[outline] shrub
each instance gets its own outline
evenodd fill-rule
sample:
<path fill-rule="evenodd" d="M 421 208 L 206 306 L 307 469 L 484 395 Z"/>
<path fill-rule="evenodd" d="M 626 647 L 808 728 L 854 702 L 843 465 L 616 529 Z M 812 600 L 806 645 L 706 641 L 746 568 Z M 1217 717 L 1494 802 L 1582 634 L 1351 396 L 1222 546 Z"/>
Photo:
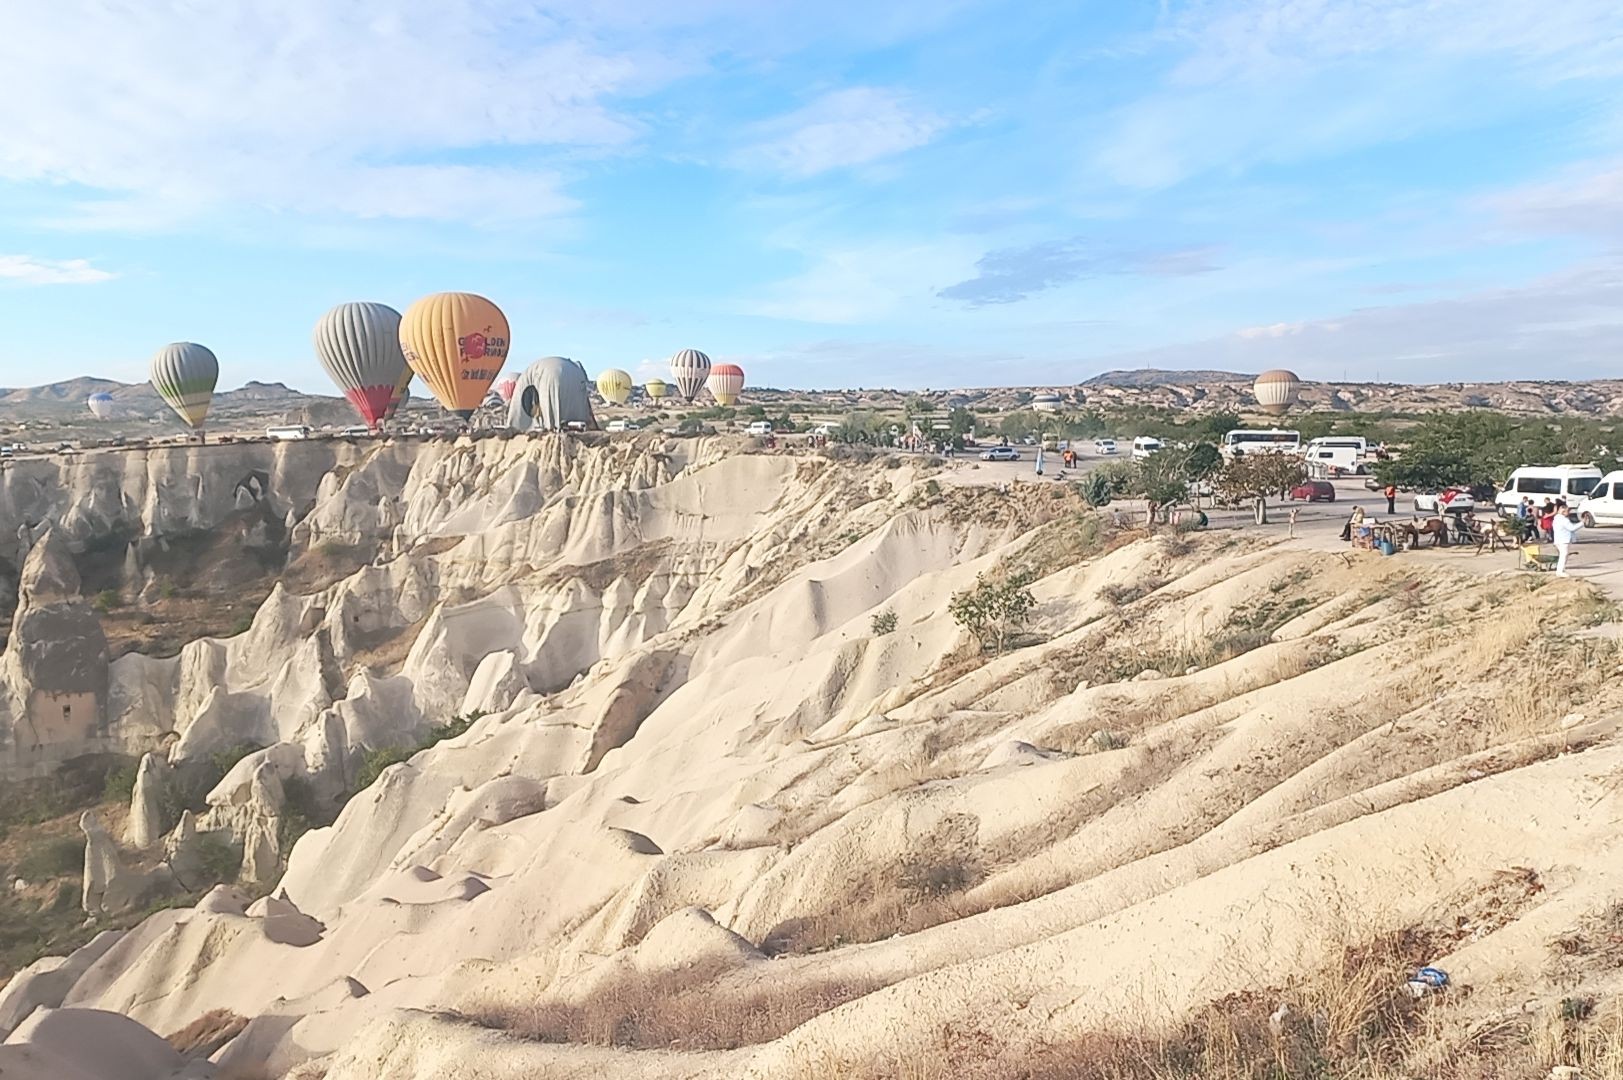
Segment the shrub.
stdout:
<path fill-rule="evenodd" d="M 236 879 L 241 869 L 242 853 L 228 841 L 214 834 L 204 834 L 198 837 L 198 862 L 203 882 L 215 883 L 228 882 Z"/>
<path fill-rule="evenodd" d="M 872 632 L 877 636 L 882 636 L 893 632 L 897 626 L 897 617 L 895 612 L 887 609 L 876 613 L 872 618 L 870 623 Z"/>
<path fill-rule="evenodd" d="M 97 594 L 93 602 L 94 609 L 100 613 L 105 614 L 121 606 L 122 601 L 117 591 L 109 588 L 101 591 Z"/>
<path fill-rule="evenodd" d="M 133 761 L 116 768 L 108 773 L 105 780 L 103 793 L 105 800 L 110 802 L 129 803 L 132 798 L 139 765 Z"/>
<path fill-rule="evenodd" d="M 83 842 L 66 836 L 50 838 L 38 841 L 29 847 L 18 861 L 15 868 L 16 876 L 32 881 L 83 874 L 85 847 Z"/>
<path fill-rule="evenodd" d="M 407 762 L 420 748 L 414 744 L 410 746 L 390 747 L 362 750 L 362 764 L 356 776 L 355 790 L 364 790 L 377 780 L 386 769 L 393 765 Z"/>
<path fill-rule="evenodd" d="M 229 637 L 239 636 L 251 628 L 254 616 L 253 612 L 244 612 L 235 620 L 224 636 Z"/>
<path fill-rule="evenodd" d="M 990 579 L 984 574 L 979 575 L 974 589 L 955 594 L 949 604 L 949 612 L 957 623 L 980 639 L 983 649 L 991 648 L 1001 655 L 1015 629 L 1027 621 L 1036 604 L 1035 598 L 1028 587 L 1034 576 L 1029 570 L 1018 570 Z"/>

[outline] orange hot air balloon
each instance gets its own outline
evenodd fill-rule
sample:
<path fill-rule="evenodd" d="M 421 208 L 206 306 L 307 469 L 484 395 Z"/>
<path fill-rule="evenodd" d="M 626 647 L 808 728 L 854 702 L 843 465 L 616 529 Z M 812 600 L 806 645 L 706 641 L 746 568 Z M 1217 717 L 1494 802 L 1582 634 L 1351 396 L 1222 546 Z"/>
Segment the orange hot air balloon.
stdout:
<path fill-rule="evenodd" d="M 483 297 L 468 293 L 438 293 L 419 299 L 408 308 L 399 327 L 402 350 L 411 369 L 424 380 L 444 408 L 466 420 L 481 406 L 509 351 L 509 328 L 505 316 L 493 303 Z"/>

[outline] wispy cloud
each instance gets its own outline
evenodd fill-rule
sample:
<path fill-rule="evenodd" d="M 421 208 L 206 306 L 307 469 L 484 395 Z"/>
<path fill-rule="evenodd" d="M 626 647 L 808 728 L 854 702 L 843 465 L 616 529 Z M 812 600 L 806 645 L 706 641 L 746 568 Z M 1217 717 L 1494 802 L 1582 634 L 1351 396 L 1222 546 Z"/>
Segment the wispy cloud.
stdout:
<path fill-rule="evenodd" d="M 729 162 L 739 167 L 768 169 L 801 178 L 881 160 L 927 144 L 950 125 L 943 117 L 913 105 L 897 90 L 875 87 L 854 87 L 829 93 L 801 109 L 755 126 L 752 133 L 756 141 L 732 155 Z"/>
<path fill-rule="evenodd" d="M 1605 259 L 1512 287 L 1479 290 L 1448 299 L 1360 308 L 1328 318 L 1246 327 L 1223 337 L 1099 358 L 1103 366 L 1214 367 L 1254 371 L 1281 364 L 1306 375 L 1334 378 L 1372 379 L 1378 370 L 1383 378 L 1478 381 L 1495 379 L 1582 378 L 1612 372 L 1623 349 L 1623 259 Z"/>
<path fill-rule="evenodd" d="M 1494 195 L 1482 201 L 1487 208 L 1498 213 L 1512 225 L 1537 232 L 1575 235 L 1597 240 L 1615 247 L 1623 244 L 1623 162 L 1571 170 L 1560 178 L 1527 185 Z"/>
<path fill-rule="evenodd" d="M 1090 277 L 1125 273 L 1167 276 L 1185 276 L 1214 270 L 1214 249 L 1205 247 L 1169 250 L 1111 248 L 1078 236 L 989 252 L 976 262 L 976 276 L 940 290 L 938 296 L 976 306 L 1015 303 L 1043 290 Z"/>
<path fill-rule="evenodd" d="M 91 284 L 110 280 L 117 276 L 112 272 L 97 268 L 85 259 L 57 260 L 40 259 L 25 255 L 0 255 L 0 283 L 22 285 Z"/>
<path fill-rule="evenodd" d="M 938 282 L 968 270 L 974 250 L 960 240 L 950 239 L 941 241 L 910 242 L 877 241 L 844 245 L 808 252 L 813 262 L 804 272 L 772 284 L 739 304 L 740 314 L 826 324 L 866 324 L 930 304 Z"/>

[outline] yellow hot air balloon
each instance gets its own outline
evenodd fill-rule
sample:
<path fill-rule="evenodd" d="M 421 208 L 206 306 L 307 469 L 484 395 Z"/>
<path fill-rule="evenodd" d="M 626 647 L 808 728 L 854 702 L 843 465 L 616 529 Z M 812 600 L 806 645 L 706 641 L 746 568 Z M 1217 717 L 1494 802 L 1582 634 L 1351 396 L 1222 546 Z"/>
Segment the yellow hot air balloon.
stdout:
<path fill-rule="evenodd" d="M 601 396 L 607 401 L 616 405 L 623 404 L 629 399 L 633 385 L 630 373 L 620 369 L 607 369 L 597 377 L 597 388 Z"/>
<path fill-rule="evenodd" d="M 668 393 L 668 384 L 658 378 L 648 380 L 644 385 L 644 389 L 649 398 L 655 400 L 663 399 Z"/>
<path fill-rule="evenodd" d="M 471 293 L 437 293 L 418 300 L 404 314 L 400 327 L 401 348 L 411 369 L 424 380 L 444 408 L 466 420 L 483 403 L 492 383 L 500 372 L 509 349 L 509 326 L 503 313 L 489 300 Z"/>

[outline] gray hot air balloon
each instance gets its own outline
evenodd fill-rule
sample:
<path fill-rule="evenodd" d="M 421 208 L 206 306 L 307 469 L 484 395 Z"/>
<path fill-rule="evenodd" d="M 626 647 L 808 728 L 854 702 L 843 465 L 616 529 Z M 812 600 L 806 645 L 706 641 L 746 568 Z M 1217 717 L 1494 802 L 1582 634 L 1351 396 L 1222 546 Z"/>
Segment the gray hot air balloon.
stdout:
<path fill-rule="evenodd" d="M 189 427 L 200 431 L 207 415 L 218 378 L 219 368 L 217 359 L 210 349 L 197 343 L 183 342 L 166 345 L 155 354 L 150 364 L 150 381 L 160 396 L 182 419 Z"/>
<path fill-rule="evenodd" d="M 509 406 L 509 425 L 516 431 L 562 430 L 573 422 L 591 430 L 597 429 L 589 398 L 591 384 L 582 366 L 571 359 L 553 356 L 535 361 L 519 376 Z"/>
<path fill-rule="evenodd" d="M 711 367 L 711 360 L 706 354 L 698 350 L 689 348 L 681 350 L 673 355 L 670 360 L 670 367 L 679 391 L 686 400 L 691 403 L 705 386 Z"/>
<path fill-rule="evenodd" d="M 339 305 L 323 315 L 316 325 L 314 335 L 315 350 L 324 368 L 369 427 L 376 428 L 387 416 L 389 405 L 407 368 L 399 337 L 400 313 L 382 303 L 352 302 Z"/>
<path fill-rule="evenodd" d="M 115 410 L 114 399 L 110 393 L 102 391 L 90 395 L 87 400 L 87 405 L 92 415 L 99 419 L 108 419 Z"/>

